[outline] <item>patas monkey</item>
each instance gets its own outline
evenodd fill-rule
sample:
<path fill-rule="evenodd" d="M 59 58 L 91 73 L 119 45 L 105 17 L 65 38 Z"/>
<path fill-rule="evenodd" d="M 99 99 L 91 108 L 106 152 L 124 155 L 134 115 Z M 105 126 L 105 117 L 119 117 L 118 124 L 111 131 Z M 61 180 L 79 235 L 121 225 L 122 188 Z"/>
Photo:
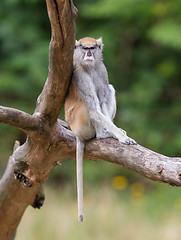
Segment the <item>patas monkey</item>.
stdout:
<path fill-rule="evenodd" d="M 74 63 L 74 68 L 72 80 L 69 90 L 68 96 L 66 97 L 65 104 L 65 119 L 68 123 L 76 136 L 76 154 L 77 176 L 77 187 L 78 209 L 78 217 L 80 221 L 83 221 L 84 216 L 83 209 L 83 156 L 85 141 L 94 138 L 103 138 L 112 137 L 118 139 L 121 143 L 130 144 L 137 144 L 134 140 L 128 137 L 125 131 L 115 126 L 113 122 L 116 112 L 116 106 L 115 91 L 112 85 L 109 84 L 107 71 L 103 61 L 102 51 L 103 47 L 102 38 L 97 39 L 86 37 L 76 41 L 73 59 Z"/>

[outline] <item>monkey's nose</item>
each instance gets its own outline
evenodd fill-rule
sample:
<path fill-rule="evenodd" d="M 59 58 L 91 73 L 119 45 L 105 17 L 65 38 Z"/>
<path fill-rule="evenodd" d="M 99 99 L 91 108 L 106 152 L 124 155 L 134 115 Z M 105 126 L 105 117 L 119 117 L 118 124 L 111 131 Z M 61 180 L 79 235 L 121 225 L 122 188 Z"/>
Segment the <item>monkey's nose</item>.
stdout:
<path fill-rule="evenodd" d="M 87 56 L 89 57 L 93 56 L 92 55 L 91 51 L 89 50 L 88 49 Z"/>

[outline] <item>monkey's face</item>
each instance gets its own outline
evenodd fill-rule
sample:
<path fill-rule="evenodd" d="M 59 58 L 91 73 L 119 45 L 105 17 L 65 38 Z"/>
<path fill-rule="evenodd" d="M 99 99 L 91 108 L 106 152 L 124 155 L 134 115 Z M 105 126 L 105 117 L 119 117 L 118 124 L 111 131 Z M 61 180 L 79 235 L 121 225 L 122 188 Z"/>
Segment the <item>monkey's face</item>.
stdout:
<path fill-rule="evenodd" d="M 93 38 L 89 38 L 87 37 L 82 39 L 81 39 L 78 41 L 76 41 L 75 49 L 74 54 L 74 59 L 75 63 L 78 63 L 84 66 L 94 66 L 100 61 L 102 61 L 102 49 L 103 45 L 102 43 L 102 39 L 99 39 L 97 40 Z"/>

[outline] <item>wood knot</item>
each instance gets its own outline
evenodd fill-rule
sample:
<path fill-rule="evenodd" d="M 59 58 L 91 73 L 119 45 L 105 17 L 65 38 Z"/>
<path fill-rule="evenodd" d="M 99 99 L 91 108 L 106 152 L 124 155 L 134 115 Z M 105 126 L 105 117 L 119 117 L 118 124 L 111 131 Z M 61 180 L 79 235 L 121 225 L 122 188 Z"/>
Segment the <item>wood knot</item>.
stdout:
<path fill-rule="evenodd" d="M 158 173 L 161 175 L 163 171 L 164 170 L 163 165 L 158 165 L 157 168 Z"/>
<path fill-rule="evenodd" d="M 179 179 L 181 179 L 181 171 L 179 172 L 178 173 Z"/>

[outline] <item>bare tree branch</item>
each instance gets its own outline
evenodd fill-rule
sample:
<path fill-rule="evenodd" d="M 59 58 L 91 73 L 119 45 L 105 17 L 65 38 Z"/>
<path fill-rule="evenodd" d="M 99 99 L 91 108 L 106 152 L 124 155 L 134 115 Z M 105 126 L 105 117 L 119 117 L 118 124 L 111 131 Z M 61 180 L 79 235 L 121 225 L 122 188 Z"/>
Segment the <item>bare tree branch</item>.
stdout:
<path fill-rule="evenodd" d="M 127 168 L 140 174 L 143 176 L 148 178 L 154 181 L 166 183 L 173 186 L 181 186 L 181 158 L 172 157 L 168 157 L 155 152 L 148 149 L 140 145 L 128 145 L 121 144 L 117 141 L 113 139 L 106 139 L 98 141 L 99 143 L 93 141 L 88 144 L 88 148 L 86 150 L 86 155 L 88 159 L 99 159 L 110 162 L 118 164 L 125 168 Z"/>
<path fill-rule="evenodd" d="M 64 128 L 65 124 L 61 120 L 57 120 L 58 113 L 62 107 L 72 73 L 72 60 L 74 44 L 75 30 L 75 20 L 76 10 L 70 0 L 46 0 L 48 12 L 52 29 L 49 58 L 49 70 L 48 77 L 42 92 L 37 101 L 37 106 L 33 116 L 11 108 L 0 107 L 0 123 L 5 123 L 19 128 L 26 132 L 29 136 L 25 144 L 21 146 L 17 144 L 12 155 L 9 160 L 8 165 L 4 174 L 0 181 L 0 239 L 6 240 L 10 239 L 13 235 L 24 211 L 28 205 L 35 207 L 41 206 L 43 199 L 39 193 L 41 186 L 49 177 L 55 165 L 59 161 L 70 158 L 75 158 L 75 137 L 72 132 Z M 139 145 L 124 145 L 113 139 L 105 139 L 99 140 L 93 139 L 86 144 L 85 153 L 86 158 L 94 160 L 102 160 L 118 164 L 124 167 L 137 172 L 142 175 L 155 181 L 164 182 L 176 186 L 181 186 L 181 158 L 170 158 L 154 152 Z M 32 132 L 36 132 L 35 136 Z"/>
<path fill-rule="evenodd" d="M 75 25 L 76 9 L 73 5 L 72 0 L 64 0 L 60 1 L 54 0 L 47 0 L 47 7 L 52 29 L 52 35 L 49 50 L 49 68 L 48 77 L 43 90 L 38 99 L 37 103 L 37 107 L 35 112 L 40 112 L 43 118 L 48 118 L 49 123 L 51 124 L 55 122 L 60 111 L 64 103 L 65 94 L 66 94 L 71 76 L 73 67 L 73 55 L 75 39 Z"/>
<path fill-rule="evenodd" d="M 30 115 L 22 111 L 8 107 L 0 106 L 0 123 L 5 123 L 18 128 L 22 130 L 27 134 L 31 134 L 29 133 L 31 132 L 38 129 L 39 125 L 39 121 L 37 117 L 35 116 Z"/>
<path fill-rule="evenodd" d="M 138 144 L 136 145 L 127 145 L 120 143 L 117 140 L 110 138 L 98 140 L 94 139 L 88 142 L 87 142 L 85 150 L 84 157 L 85 158 L 93 160 L 101 160 L 109 162 L 118 164 L 125 168 L 127 168 L 140 174 L 152 180 L 169 184 L 173 186 L 181 186 L 181 158 L 175 157 L 168 157 L 155 152 L 148 149 Z M 72 132 L 66 129 L 61 129 L 62 135 L 59 135 L 59 144 L 62 149 L 62 143 L 66 148 L 64 151 L 65 158 L 75 158 L 75 138 Z"/>

